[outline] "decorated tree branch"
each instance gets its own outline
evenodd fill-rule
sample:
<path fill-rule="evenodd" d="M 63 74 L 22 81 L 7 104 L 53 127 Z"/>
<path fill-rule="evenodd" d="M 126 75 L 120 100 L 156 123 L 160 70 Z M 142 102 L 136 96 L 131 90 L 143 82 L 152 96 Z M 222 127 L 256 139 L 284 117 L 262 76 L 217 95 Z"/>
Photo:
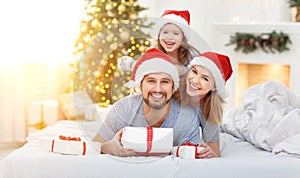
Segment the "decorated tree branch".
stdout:
<path fill-rule="evenodd" d="M 141 55 L 150 45 L 151 34 L 147 33 L 147 29 L 151 29 L 152 23 L 148 22 L 146 17 L 142 18 L 138 17 L 139 13 L 147 9 L 139 5 L 136 0 L 85 0 L 84 12 L 80 27 L 80 33 L 75 45 L 75 51 L 76 61 L 71 64 L 75 69 L 72 86 L 74 91 L 86 91 L 95 103 L 102 103 L 111 104 L 125 96 L 127 96 L 130 92 L 126 85 L 130 77 L 130 72 L 123 72 L 118 70 L 117 65 L 117 60 L 122 56 L 128 56 L 133 57 Z"/>
<path fill-rule="evenodd" d="M 275 30 L 270 33 L 263 33 L 259 35 L 257 35 L 249 33 L 240 33 L 238 32 L 231 36 L 230 37 L 229 43 L 226 44 L 226 46 L 233 45 L 235 45 L 234 51 L 240 51 L 240 50 L 244 53 L 250 53 L 255 51 L 258 49 L 260 49 L 267 53 L 272 52 L 270 53 L 275 53 L 276 51 L 280 53 L 286 51 L 290 50 L 289 49 L 288 45 L 292 43 L 288 35 L 283 33 L 284 32 L 277 33 Z"/>

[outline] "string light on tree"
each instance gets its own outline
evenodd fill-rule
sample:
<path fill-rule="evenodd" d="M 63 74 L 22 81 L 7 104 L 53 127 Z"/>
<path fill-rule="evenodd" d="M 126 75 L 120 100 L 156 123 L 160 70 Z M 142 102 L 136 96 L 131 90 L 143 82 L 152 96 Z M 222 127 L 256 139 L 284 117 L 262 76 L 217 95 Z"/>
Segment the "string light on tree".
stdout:
<path fill-rule="evenodd" d="M 135 0 L 85 0 L 85 13 L 82 20 L 80 30 L 80 34 L 75 44 L 76 49 L 74 53 L 77 57 L 77 60 L 72 64 L 75 68 L 73 88 L 73 91 L 77 91 L 82 90 L 87 91 L 91 98 L 97 103 L 103 103 L 110 104 L 129 94 L 130 91 L 125 87 L 130 77 L 130 72 L 122 72 L 117 69 L 117 59 L 122 56 L 127 55 L 132 57 L 141 55 L 150 45 L 150 41 L 151 35 L 144 32 L 143 29 L 151 28 L 152 24 L 147 22 L 146 18 L 140 19 L 136 18 L 140 12 L 147 9 L 137 4 Z"/>

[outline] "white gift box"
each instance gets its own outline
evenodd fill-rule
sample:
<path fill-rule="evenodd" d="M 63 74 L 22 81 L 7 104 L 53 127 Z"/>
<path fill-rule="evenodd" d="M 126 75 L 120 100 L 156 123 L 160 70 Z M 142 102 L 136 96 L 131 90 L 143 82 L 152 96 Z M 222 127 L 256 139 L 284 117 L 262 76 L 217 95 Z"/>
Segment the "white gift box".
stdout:
<path fill-rule="evenodd" d="M 51 138 L 43 137 L 41 138 L 40 139 L 40 149 L 44 151 L 57 153 L 69 155 L 96 155 L 101 153 L 101 143 L 97 142 L 93 142 L 80 139 L 81 140 L 76 139 L 81 137 L 76 137 L 70 138 L 72 137 L 65 137 L 68 139 L 54 138 L 56 139 Z"/>
<path fill-rule="evenodd" d="M 77 92 L 63 94 L 58 97 L 58 99 L 62 112 L 66 118 L 66 119 L 71 120 L 80 119 L 84 119 L 85 111 L 87 105 L 92 104 L 93 104 L 93 101 L 92 100 L 86 91 L 75 91 Z"/>
<path fill-rule="evenodd" d="M 121 142 L 124 148 L 132 149 L 139 155 L 166 155 L 170 154 L 173 146 L 173 128 L 163 128 L 141 127 L 126 127 L 123 129 L 123 133 L 121 138 Z"/>
<path fill-rule="evenodd" d="M 84 116 L 85 119 L 88 120 L 95 120 L 95 113 L 96 115 L 98 105 L 96 104 L 88 104 L 85 109 Z"/>
<path fill-rule="evenodd" d="M 28 123 L 29 125 L 33 125 L 42 121 L 42 119 L 45 123 L 49 124 L 53 124 L 59 120 L 59 114 L 58 101 L 54 100 L 45 100 L 43 101 L 33 101 L 28 104 Z"/>
<path fill-rule="evenodd" d="M 196 159 L 196 157 L 197 153 L 203 149 L 205 148 L 195 145 L 181 145 L 183 146 L 179 146 L 173 147 L 172 151 L 172 155 L 176 155 L 174 156 L 184 159 Z"/>
<path fill-rule="evenodd" d="M 103 122 L 104 122 L 105 119 L 108 112 L 111 107 L 111 105 L 106 106 L 108 107 L 102 107 L 98 105 L 100 104 L 90 104 L 86 106 L 85 111 L 85 119 L 88 120 L 93 120 L 97 121 L 99 120 Z"/>

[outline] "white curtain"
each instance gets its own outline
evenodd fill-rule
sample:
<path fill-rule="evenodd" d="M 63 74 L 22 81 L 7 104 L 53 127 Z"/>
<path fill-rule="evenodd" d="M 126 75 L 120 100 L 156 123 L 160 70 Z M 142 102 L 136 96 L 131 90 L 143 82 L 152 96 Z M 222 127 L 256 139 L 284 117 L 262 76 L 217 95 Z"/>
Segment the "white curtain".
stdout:
<path fill-rule="evenodd" d="M 24 141 L 26 133 L 26 129 L 25 124 L 26 123 L 25 116 L 25 104 L 22 80 L 21 70 L 21 66 L 15 65 L 6 64 L 6 65 L 2 64 L 0 67 L 0 141 L 6 142 L 13 141 Z"/>
<path fill-rule="evenodd" d="M 28 102 L 38 99 L 54 99 L 68 87 L 70 78 L 70 70 L 68 66 L 73 60 L 72 52 L 74 49 L 74 42 L 79 35 L 81 15 L 82 15 L 84 0 L 54 0 L 50 1 L 30 0 L 27 1 L 19 0 L 13 1 L 0 1 L 0 20 L 1 24 L 0 43 L 0 47 L 1 51 L 0 56 L 0 141 L 24 141 L 28 133 L 27 120 L 27 108 Z M 44 88 L 38 84 L 44 85 Z"/>
<path fill-rule="evenodd" d="M 29 130 L 28 121 L 28 104 L 33 101 L 56 100 L 58 95 L 64 91 L 68 86 L 69 81 L 68 76 L 68 71 L 59 64 L 51 65 L 47 63 L 24 63 L 22 64 L 2 64 L 0 67 L 0 142 L 23 141 L 24 142 Z"/>

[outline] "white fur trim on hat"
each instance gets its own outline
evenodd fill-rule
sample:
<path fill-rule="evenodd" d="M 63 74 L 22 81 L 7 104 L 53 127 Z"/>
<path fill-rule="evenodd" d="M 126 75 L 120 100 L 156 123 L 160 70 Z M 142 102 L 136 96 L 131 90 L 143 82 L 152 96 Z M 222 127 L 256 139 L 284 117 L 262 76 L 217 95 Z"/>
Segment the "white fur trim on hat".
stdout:
<path fill-rule="evenodd" d="M 183 18 L 177 15 L 173 14 L 169 14 L 165 15 L 159 19 L 155 26 L 155 36 L 158 37 L 160 32 L 161 28 L 168 23 L 172 23 L 178 26 L 182 31 L 187 40 L 189 40 L 191 35 L 190 28 L 187 21 Z"/>
<path fill-rule="evenodd" d="M 159 58 L 152 58 L 151 60 L 147 60 L 140 64 L 138 68 L 137 69 L 135 76 L 135 80 L 131 80 L 127 83 L 127 87 L 134 87 L 139 88 L 142 81 L 145 75 L 153 73 L 160 73 L 160 72 L 168 74 L 172 79 L 174 83 L 174 91 L 176 91 L 178 89 L 179 85 L 179 74 L 177 68 L 171 63 L 163 59 Z"/>
<path fill-rule="evenodd" d="M 209 59 L 205 57 L 201 56 L 193 59 L 190 63 L 188 67 L 190 68 L 195 65 L 200 65 L 204 67 L 210 71 L 215 81 L 215 84 L 218 95 L 223 99 L 228 97 L 228 93 L 226 90 L 225 86 L 225 82 L 222 74 L 220 70 L 216 64 Z"/>

